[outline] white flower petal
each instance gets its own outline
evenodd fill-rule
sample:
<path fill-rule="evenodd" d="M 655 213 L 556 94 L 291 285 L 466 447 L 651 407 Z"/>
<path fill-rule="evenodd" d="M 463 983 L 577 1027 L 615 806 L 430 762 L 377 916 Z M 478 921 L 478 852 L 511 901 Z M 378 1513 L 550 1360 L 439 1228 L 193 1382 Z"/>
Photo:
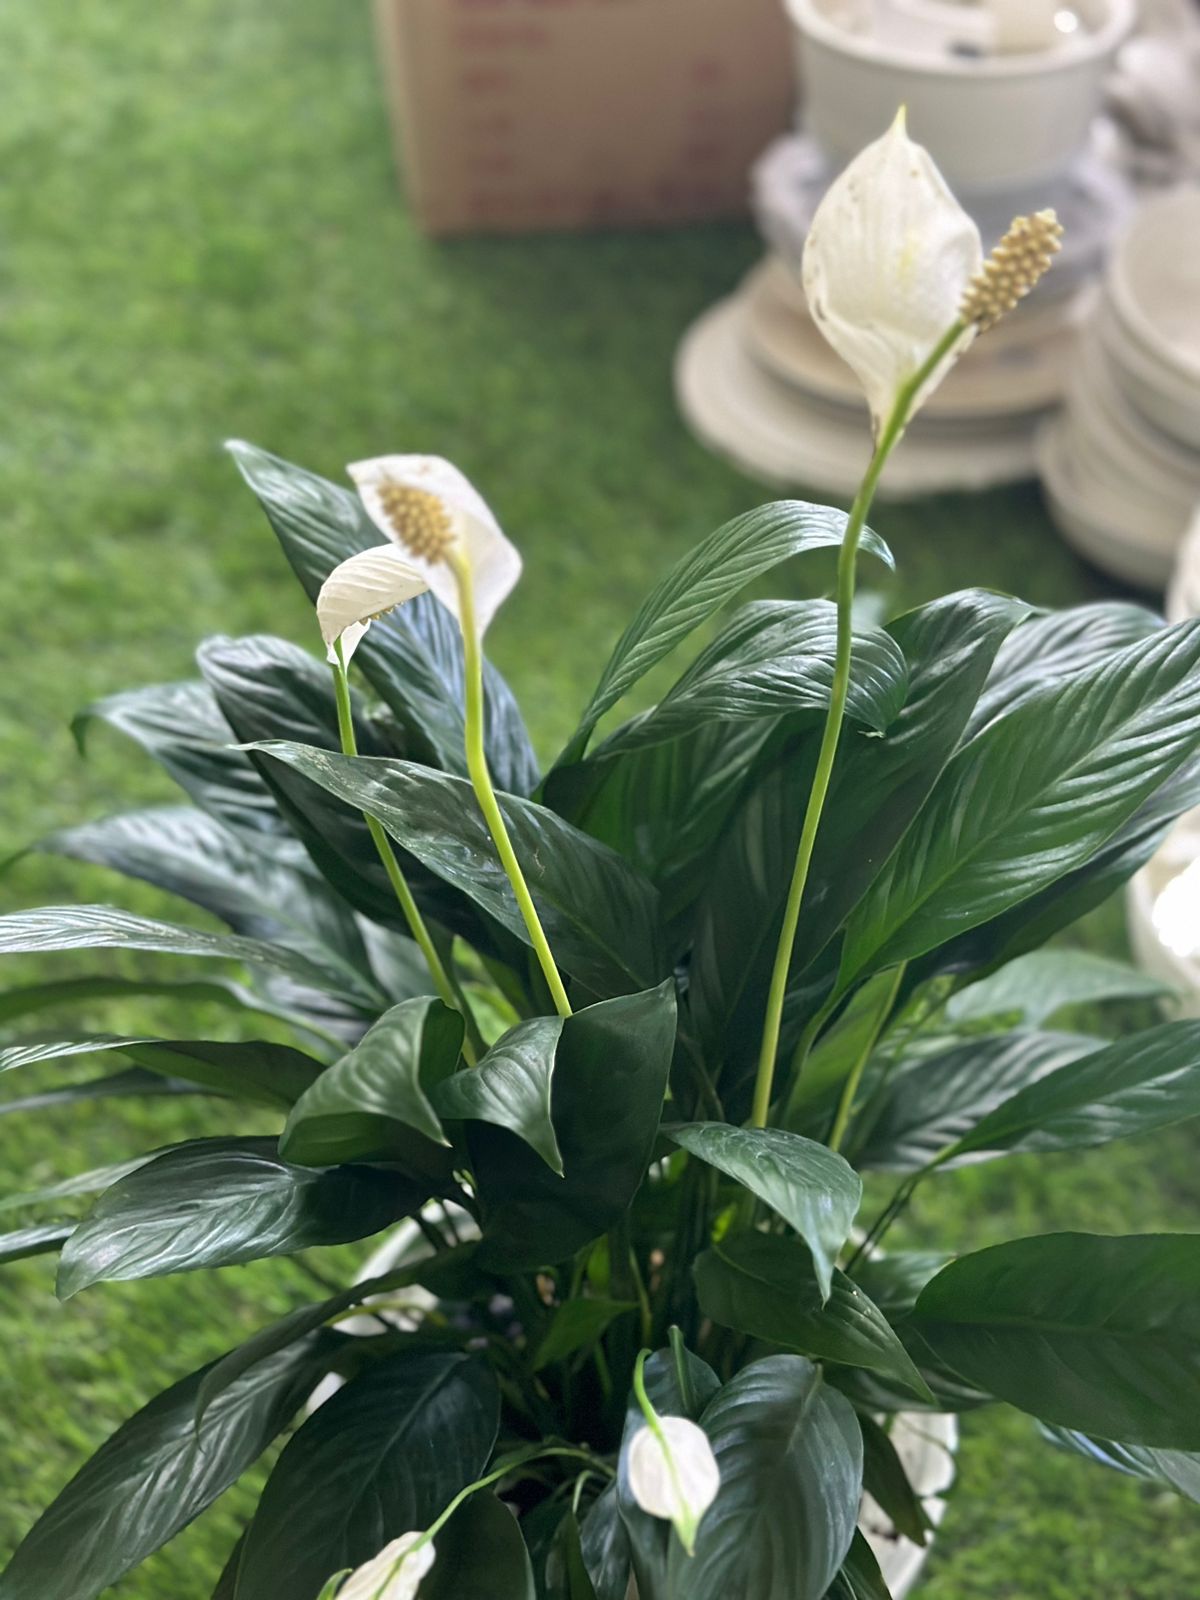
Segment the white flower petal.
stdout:
<path fill-rule="evenodd" d="M 374 524 L 392 541 L 398 543 L 396 531 L 382 506 L 379 489 L 390 483 L 436 495 L 447 509 L 473 575 L 475 607 L 480 634 L 484 632 L 520 576 L 522 565 L 520 554 L 503 533 L 490 507 L 462 472 L 442 457 L 418 455 L 391 455 L 353 463 L 347 469 Z M 452 572 L 444 562 L 431 562 L 408 555 L 410 562 L 423 573 L 432 592 L 457 617 L 459 592 Z"/>
<path fill-rule="evenodd" d="M 425 591 L 429 586 L 426 576 L 392 544 L 373 547 L 348 558 L 329 574 L 319 593 L 316 605 L 318 621 L 330 661 L 337 662 L 335 643 L 341 638 L 343 659 L 348 663 L 373 618 Z"/>
<path fill-rule="evenodd" d="M 908 138 L 901 111 L 888 133 L 862 151 L 833 183 L 817 208 L 805 247 L 802 275 L 812 317 L 828 341 L 854 371 L 865 390 L 877 431 L 891 412 L 900 387 L 912 377 L 957 319 L 964 291 L 983 263 L 983 251 L 977 226 L 955 199 L 928 152 Z M 912 408 L 914 413 L 975 335 L 971 327 L 923 387 Z"/>
<path fill-rule="evenodd" d="M 658 1419 L 665 1443 L 648 1424 L 635 1434 L 628 1449 L 627 1470 L 629 1487 L 639 1507 L 651 1515 L 672 1521 L 685 1548 L 691 1549 L 701 1517 L 716 1498 L 720 1484 L 719 1469 L 707 1436 L 700 1427 L 687 1419 L 664 1415 Z"/>
<path fill-rule="evenodd" d="M 428 1541 L 412 1554 L 408 1554 L 413 1544 L 423 1536 L 418 1530 L 404 1534 L 392 1541 L 376 1556 L 354 1571 L 338 1593 L 337 1600 L 414 1600 L 421 1581 L 433 1566 L 436 1552 L 432 1541 Z"/>

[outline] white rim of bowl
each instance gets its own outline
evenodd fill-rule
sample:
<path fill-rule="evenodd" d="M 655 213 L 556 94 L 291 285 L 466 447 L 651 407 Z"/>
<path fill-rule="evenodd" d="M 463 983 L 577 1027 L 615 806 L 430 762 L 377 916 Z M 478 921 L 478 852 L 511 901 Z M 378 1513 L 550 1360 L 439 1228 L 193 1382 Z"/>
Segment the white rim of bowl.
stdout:
<path fill-rule="evenodd" d="M 1108 14 L 1101 26 L 1084 34 L 1082 43 L 1067 54 L 1046 51 L 1006 54 L 1002 57 L 937 61 L 917 59 L 899 61 L 895 54 L 870 39 L 837 27 L 820 11 L 813 0 L 783 0 L 787 11 L 796 28 L 833 50 L 880 66 L 901 67 L 907 76 L 972 80 L 999 79 L 1059 73 L 1101 59 L 1114 52 L 1133 28 L 1137 15 L 1137 0 L 1105 0 Z"/>
<path fill-rule="evenodd" d="M 1152 198 L 1139 208 L 1116 242 L 1111 255 L 1105 285 L 1108 302 L 1114 315 L 1145 353 L 1147 359 L 1162 363 L 1168 370 L 1194 385 L 1200 384 L 1200 363 L 1181 356 L 1143 310 L 1130 281 L 1126 267 L 1127 255 L 1148 213 L 1155 215 L 1168 209 L 1183 193 L 1200 200 L 1200 184 L 1193 183 L 1180 184 L 1176 189 Z"/>

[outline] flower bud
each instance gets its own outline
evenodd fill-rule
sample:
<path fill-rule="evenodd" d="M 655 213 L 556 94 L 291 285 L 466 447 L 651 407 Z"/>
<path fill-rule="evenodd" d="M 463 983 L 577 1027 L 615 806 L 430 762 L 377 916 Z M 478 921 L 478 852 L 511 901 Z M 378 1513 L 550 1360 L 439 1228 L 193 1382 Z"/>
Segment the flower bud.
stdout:
<path fill-rule="evenodd" d="M 891 414 L 903 385 L 913 378 L 956 322 L 966 288 L 981 268 L 983 254 L 978 228 L 954 197 L 928 152 L 908 138 L 902 109 L 887 134 L 863 150 L 832 184 L 817 208 L 805 247 L 801 272 L 811 314 L 824 336 L 855 373 L 865 391 L 877 434 Z M 908 413 L 912 415 L 975 336 L 971 324 L 914 396 Z"/>
<path fill-rule="evenodd" d="M 337 1600 L 414 1600 L 421 1581 L 433 1566 L 436 1552 L 432 1540 L 427 1540 L 416 1549 L 411 1547 L 424 1537 L 418 1530 L 403 1534 L 392 1541 L 376 1556 L 354 1571 L 337 1594 Z"/>
<path fill-rule="evenodd" d="M 673 1416 L 660 1416 L 656 1425 L 645 1425 L 634 1436 L 628 1449 L 627 1468 L 629 1489 L 640 1508 L 651 1515 L 671 1521 L 684 1548 L 692 1555 L 700 1521 L 718 1493 L 720 1482 L 719 1469 L 708 1438 L 699 1426 L 687 1419 Z"/>

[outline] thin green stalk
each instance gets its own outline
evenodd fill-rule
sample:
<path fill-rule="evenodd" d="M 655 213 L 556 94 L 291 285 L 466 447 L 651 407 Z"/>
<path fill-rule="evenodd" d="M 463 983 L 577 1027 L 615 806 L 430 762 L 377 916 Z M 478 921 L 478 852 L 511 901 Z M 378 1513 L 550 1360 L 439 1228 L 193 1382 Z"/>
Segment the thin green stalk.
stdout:
<path fill-rule="evenodd" d="M 837 638 L 831 699 L 804 818 L 769 990 L 750 1122 L 751 1127 L 765 1127 L 769 1117 L 787 986 L 803 898 L 838 747 L 849 689 L 852 641 L 852 615 L 858 545 L 883 467 L 903 432 L 918 391 L 964 333 L 963 323 L 954 323 L 919 370 L 898 392 L 895 404 L 879 436 L 869 466 L 852 505 L 839 554 L 837 577 Z"/>
<path fill-rule="evenodd" d="M 511 885 L 537 959 L 559 1016 L 566 1018 L 573 1012 L 513 845 L 493 787 L 484 745 L 484 713 L 483 662 L 475 615 L 473 581 L 467 559 L 452 550 L 446 557 L 457 582 L 465 668 L 466 756 L 469 776 L 499 857 Z"/>
<path fill-rule="evenodd" d="M 906 963 L 899 963 L 885 1001 L 880 1009 L 877 1022 L 845 1082 L 828 1142 L 829 1149 L 839 1151 L 854 1109 L 854 1104 L 863 1074 L 894 1005 L 905 971 Z"/>
<path fill-rule="evenodd" d="M 451 981 L 395 855 L 390 838 L 378 820 L 364 812 L 363 816 L 380 859 L 412 935 L 428 966 L 437 993 L 446 1005 L 463 1013 L 466 1030 L 462 1050 L 465 1061 L 473 1067 L 478 1057 L 479 1043 L 472 1015 Z M 343 753 L 352 758 L 358 754 L 346 668 L 340 641 L 336 647 L 338 659 L 333 668 L 339 732 Z"/>

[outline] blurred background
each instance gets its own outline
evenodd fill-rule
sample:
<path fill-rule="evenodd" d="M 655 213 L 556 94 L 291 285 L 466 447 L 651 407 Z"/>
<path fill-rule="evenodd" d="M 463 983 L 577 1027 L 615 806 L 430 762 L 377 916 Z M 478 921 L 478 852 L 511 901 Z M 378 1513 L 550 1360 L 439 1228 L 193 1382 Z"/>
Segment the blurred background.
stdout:
<path fill-rule="evenodd" d="M 337 480 L 349 460 L 395 450 L 445 453 L 477 482 L 526 558 L 526 576 L 488 638 L 547 756 L 567 734 L 632 606 L 692 541 L 786 483 L 841 504 L 862 420 L 807 342 L 791 270 L 814 194 L 858 138 L 855 128 L 795 131 L 794 27 L 774 0 L 392 0 L 380 10 L 326 0 L 107 0 L 8 0 L 0 9 L 0 752 L 0 856 L 58 825 L 166 794 L 147 764 L 102 729 L 82 762 L 68 732 L 73 713 L 108 692 L 187 676 L 201 636 L 271 631 L 314 646 L 313 617 L 221 443 L 238 435 Z M 1082 240 L 1059 295 L 1033 307 L 1016 355 L 971 380 L 896 464 L 903 497 L 875 512 L 901 567 L 885 603 L 892 610 L 962 585 L 992 585 L 1048 606 L 1161 585 L 1177 559 L 1195 458 L 1187 333 L 1161 334 L 1188 304 L 1188 280 L 1154 265 L 1190 261 L 1196 150 L 1189 131 L 1200 97 L 1186 6 L 1144 17 L 1133 59 L 1090 49 L 1080 137 L 1054 122 L 1020 171 L 986 172 L 1003 133 L 981 139 L 974 205 L 989 217 L 1027 190 L 1075 205 Z M 49 1257 L 8 1267 L 0 1281 L 0 1557 L 116 1422 L 158 1391 L 311 1290 L 294 1263 L 96 1289 L 61 1307 Z M 1194 1506 L 1048 1450 L 1012 1412 L 966 1418 L 959 1482 L 921 1590 L 928 1600 L 1178 1600 L 1200 1592 L 1200 1531 Z M 1200 1179 L 1190 1130 L 1096 1153 L 956 1172 L 920 1197 L 909 1237 L 935 1243 L 947 1218 L 965 1246 L 1052 1228 L 1133 1231 L 1196 1225 Z M 0 1118 L 0 1196 L 206 1130 L 200 1100 Z M 135 1600 L 205 1600 L 246 1503 L 238 1491 L 114 1592 Z M 1143 516 L 1112 514 L 1114 490 L 1076 494 L 1088 460 L 1113 461 L 1070 393 L 1086 359 L 1125 397 L 1107 417 L 1143 465 L 1118 474 Z M 31 858 L 0 881 L 3 908 L 90 897 L 178 918 L 181 909 L 78 868 Z M 828 10 L 809 38 L 855 60 L 947 48 L 942 35 L 893 34 L 887 14 Z M 1183 193 L 1169 236 L 1120 254 L 1121 231 Z M 1085 926 L 1095 949 L 1125 950 L 1125 911 L 1112 904 Z M 1043 50 L 1104 33 L 1112 9 L 1097 0 Z M 950 40 L 955 64 L 1004 49 L 975 35 Z M 1167 61 L 1184 61 L 1183 99 L 1162 105 Z M 408 165 L 398 186 L 388 94 Z M 866 89 L 842 101 L 883 127 Z M 782 585 L 822 584 L 829 572 L 808 568 Z M 112 1010 L 72 1025 L 122 1028 Z M 1184 362 L 1153 365 L 1162 339 Z M 1140 360 L 1145 392 L 1125 411 Z"/>

